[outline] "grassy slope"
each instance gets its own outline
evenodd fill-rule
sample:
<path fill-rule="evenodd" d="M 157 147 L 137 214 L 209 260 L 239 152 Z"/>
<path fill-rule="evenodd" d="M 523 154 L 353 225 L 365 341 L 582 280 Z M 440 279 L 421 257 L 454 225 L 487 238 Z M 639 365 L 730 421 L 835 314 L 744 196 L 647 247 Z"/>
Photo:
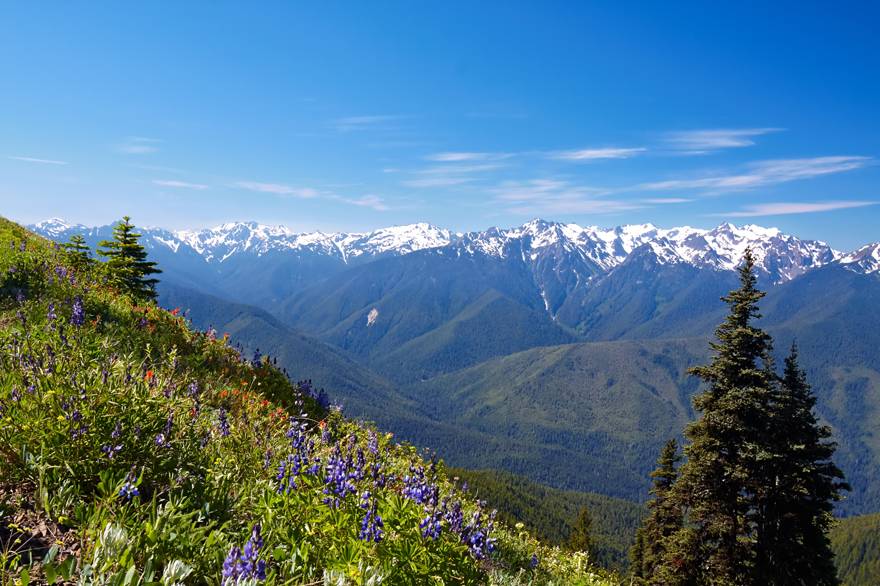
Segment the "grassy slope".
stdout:
<path fill-rule="evenodd" d="M 831 531 L 832 547 L 835 553 L 839 575 L 845 586 L 875 586 L 880 583 L 880 513 L 843 519 Z"/>
<path fill-rule="evenodd" d="M 271 364 L 246 362 L 222 340 L 188 329 L 184 320 L 154 306 L 137 307 L 104 283 L 101 269 L 72 273 L 64 269 L 66 255 L 15 225 L 0 218 L 0 408 L 0 513 L 4 517 L 0 569 L 51 581 L 53 572 L 107 581 L 173 582 L 182 559 L 190 573 L 184 582 L 218 584 L 225 556 L 246 542 L 253 526 L 261 525 L 263 545 L 255 555 L 266 564 L 267 583 L 306 583 L 332 573 L 358 581 L 379 573 L 391 584 L 423 584 L 436 575 L 451 583 L 515 583 L 536 578 L 538 583 L 604 584 L 613 579 L 597 577 L 580 557 L 543 546 L 526 534 L 496 527 L 497 550 L 488 561 L 475 559 L 486 548 L 479 539 L 462 542 L 460 532 L 475 535 L 476 525 L 487 528 L 488 515 L 447 481 L 441 467 L 434 474 L 413 450 L 333 413 L 324 414 L 305 389 L 294 387 Z M 434 508 L 416 502 L 418 492 L 439 490 L 438 506 L 453 516 L 442 521 L 439 539 L 424 538 L 419 521 Z M 362 539 L 363 503 L 384 519 L 384 537 L 378 542 Z M 298 474 L 284 476 L 281 493 L 275 473 L 282 461 L 292 466 L 304 462 Z M 455 527 L 454 502 L 461 501 L 464 514 L 462 528 Z M 333 482 L 333 469 L 346 471 L 348 485 Z M 426 485 L 405 479 L 426 470 Z M 541 560 L 536 570 L 528 570 L 533 553 Z M 324 434 L 316 422 L 324 416 Z"/>

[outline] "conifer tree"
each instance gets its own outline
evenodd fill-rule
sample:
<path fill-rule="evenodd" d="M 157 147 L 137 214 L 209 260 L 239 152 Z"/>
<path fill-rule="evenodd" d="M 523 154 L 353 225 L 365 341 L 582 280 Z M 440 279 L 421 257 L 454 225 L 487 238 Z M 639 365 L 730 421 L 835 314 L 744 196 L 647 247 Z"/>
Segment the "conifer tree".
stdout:
<path fill-rule="evenodd" d="M 831 461 L 836 445 L 829 441 L 831 430 L 817 422 L 814 411 L 816 399 L 799 364 L 797 347 L 794 343 L 785 362 L 784 373 L 779 383 L 771 430 L 776 444 L 776 452 L 767 465 L 772 466 L 760 505 L 756 539 L 757 559 L 756 573 L 764 578 L 767 584 L 797 584 L 834 585 L 839 584 L 827 533 L 830 527 L 833 503 L 841 498 L 840 491 L 849 488 L 840 469 Z"/>
<path fill-rule="evenodd" d="M 82 235 L 78 234 L 74 234 L 67 243 L 61 245 L 71 256 L 71 263 L 77 268 L 83 268 L 88 265 L 91 261 L 90 249 L 87 245 Z"/>
<path fill-rule="evenodd" d="M 663 564 L 666 546 L 670 537 L 683 527 L 683 512 L 681 506 L 672 496 L 671 492 L 678 475 L 676 467 L 681 458 L 677 441 L 671 438 L 662 448 L 658 461 L 658 466 L 651 474 L 653 485 L 650 491 L 654 498 L 648 502 L 649 513 L 637 533 L 636 543 L 631 551 L 632 571 L 634 577 L 641 580 L 642 584 L 663 584 L 658 575 L 658 568 Z"/>
<path fill-rule="evenodd" d="M 107 240 L 100 242 L 101 249 L 98 253 L 108 259 L 106 265 L 111 277 L 123 290 L 139 300 L 155 300 L 156 296 L 155 286 L 159 281 L 149 276 L 162 272 L 156 268 L 156 263 L 147 260 L 147 253 L 139 241 L 141 234 L 135 232 L 129 216 L 125 216 L 113 229 L 113 240 Z"/>
<path fill-rule="evenodd" d="M 587 507 L 581 507 L 577 517 L 567 541 L 567 547 L 571 550 L 592 553 L 592 517 Z"/>
<path fill-rule="evenodd" d="M 680 476 L 673 490 L 675 500 L 689 511 L 686 526 L 667 540 L 663 574 L 680 576 L 684 580 L 675 583 L 722 584 L 751 584 L 756 560 L 752 514 L 755 509 L 756 484 L 763 483 L 762 464 L 772 452 L 772 440 L 768 437 L 775 381 L 772 370 L 771 341 L 768 334 L 754 325 L 753 320 L 760 317 L 757 304 L 765 294 L 757 289 L 753 255 L 747 250 L 739 272 L 741 287 L 722 298 L 730 307 L 730 314 L 716 330 L 717 341 L 711 343 L 714 354 L 710 364 L 693 368 L 691 372 L 709 384 L 709 388 L 694 398 L 694 407 L 702 416 L 687 427 L 685 434 L 690 443 L 684 448 L 687 460 L 680 469 Z"/>

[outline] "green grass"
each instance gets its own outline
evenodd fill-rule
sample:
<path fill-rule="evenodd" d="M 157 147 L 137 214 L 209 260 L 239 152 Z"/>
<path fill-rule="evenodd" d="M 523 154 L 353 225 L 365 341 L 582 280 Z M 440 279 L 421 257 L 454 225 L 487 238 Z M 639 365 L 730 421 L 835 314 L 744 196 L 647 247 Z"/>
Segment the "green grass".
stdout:
<path fill-rule="evenodd" d="M 391 437 L 321 407 L 306 389 L 293 385 L 266 360 L 243 360 L 225 339 L 189 329 L 183 318 L 153 306 L 138 306 L 108 286 L 101 265 L 77 274 L 65 268 L 66 254 L 18 226 L 0 218 L 0 485 L 0 568 L 4 583 L 75 581 L 100 584 L 221 584 L 224 559 L 251 539 L 253 527 L 260 526 L 262 545 L 254 557 L 264 564 L 266 584 L 400 584 L 614 584 L 617 578 L 594 568 L 585 557 L 542 544 L 525 531 L 492 522 L 490 513 L 448 479 L 443 466 L 426 463 L 414 448 L 393 442 Z M 384 520 L 380 541 L 363 539 L 362 528 L 368 509 Z M 446 512 L 438 538 L 424 537 L 420 522 L 433 512 Z M 282 492 L 275 474 L 293 456 L 307 458 L 298 474 L 284 477 Z M 330 463 L 335 457 L 346 474 L 345 494 L 334 493 Z M 408 478 L 422 470 L 427 477 L 421 490 L 432 496 L 419 504 Z M 480 529 L 496 543 L 491 554 L 478 538 L 465 544 L 461 534 L 474 535 Z M 461 504 L 463 528 L 455 526 L 456 502 Z"/>

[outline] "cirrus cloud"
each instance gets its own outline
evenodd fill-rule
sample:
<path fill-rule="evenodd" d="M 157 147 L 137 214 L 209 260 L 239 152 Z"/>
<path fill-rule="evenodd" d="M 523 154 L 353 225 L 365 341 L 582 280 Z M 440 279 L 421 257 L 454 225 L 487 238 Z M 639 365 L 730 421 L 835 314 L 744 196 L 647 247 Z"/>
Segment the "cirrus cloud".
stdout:
<path fill-rule="evenodd" d="M 876 201 L 861 201 L 839 200 L 837 201 L 811 202 L 784 202 L 766 203 L 747 206 L 741 210 L 712 215 L 732 217 L 753 217 L 798 214 L 823 212 L 864 207 L 878 204 Z"/>
<path fill-rule="evenodd" d="M 204 190 L 209 189 L 207 185 L 174 180 L 153 180 L 153 184 L 163 187 L 177 188 L 197 190 Z"/>
<path fill-rule="evenodd" d="M 68 165 L 69 163 L 65 161 L 56 160 L 39 158 L 30 157 L 24 156 L 7 156 L 8 159 L 20 161 L 25 162 L 42 164 L 61 165 Z"/>
<path fill-rule="evenodd" d="M 259 182 L 253 181 L 241 181 L 234 184 L 234 186 L 245 190 L 282 196 L 288 196 L 308 199 L 318 197 L 320 192 L 312 188 L 305 188 L 295 187 L 283 184 Z"/>
<path fill-rule="evenodd" d="M 548 154 L 548 158 L 576 162 L 580 162 L 607 159 L 627 159 L 642 154 L 648 150 L 643 147 L 628 148 L 612 147 L 604 148 L 593 148 L 552 152 Z"/>

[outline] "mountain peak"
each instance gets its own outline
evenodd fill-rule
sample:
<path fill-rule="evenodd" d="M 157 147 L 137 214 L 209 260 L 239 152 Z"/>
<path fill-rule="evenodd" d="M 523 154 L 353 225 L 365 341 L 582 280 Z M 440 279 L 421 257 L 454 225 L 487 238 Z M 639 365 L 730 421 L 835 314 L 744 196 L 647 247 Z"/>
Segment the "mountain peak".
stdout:
<path fill-rule="evenodd" d="M 598 268 L 585 270 L 610 271 L 621 264 L 635 249 L 647 243 L 658 242 L 653 248 L 664 263 L 681 262 L 715 270 L 734 270 L 748 247 L 754 250 L 758 269 L 769 275 L 773 283 L 789 280 L 812 268 L 834 262 L 843 256 L 823 242 L 800 239 L 783 233 L 776 227 L 767 228 L 753 224 L 739 226 L 726 222 L 710 230 L 687 227 L 664 229 L 650 223 L 632 224 L 608 228 L 556 222 L 535 217 L 517 228 L 492 228 L 482 231 L 458 234 L 426 222 L 392 226 L 361 233 L 296 232 L 283 225 L 272 226 L 253 221 L 224 223 L 214 228 L 171 232 L 159 229 L 143 229 L 144 234 L 155 246 L 177 252 L 183 248 L 194 252 L 209 262 L 221 262 L 240 254 L 262 255 L 272 251 L 311 254 L 334 258 L 345 263 L 388 255 L 403 255 L 422 250 L 456 245 L 458 253 L 504 257 L 513 250 L 522 250 L 523 260 L 534 263 L 549 256 L 561 261 L 565 255 Z M 93 229 L 72 225 L 60 218 L 52 218 L 36 225 L 35 230 L 58 241 L 75 232 L 109 233 L 111 226 Z M 872 272 L 880 264 L 872 255 L 880 253 L 868 246 L 848 254 L 841 263 L 858 272 Z"/>

